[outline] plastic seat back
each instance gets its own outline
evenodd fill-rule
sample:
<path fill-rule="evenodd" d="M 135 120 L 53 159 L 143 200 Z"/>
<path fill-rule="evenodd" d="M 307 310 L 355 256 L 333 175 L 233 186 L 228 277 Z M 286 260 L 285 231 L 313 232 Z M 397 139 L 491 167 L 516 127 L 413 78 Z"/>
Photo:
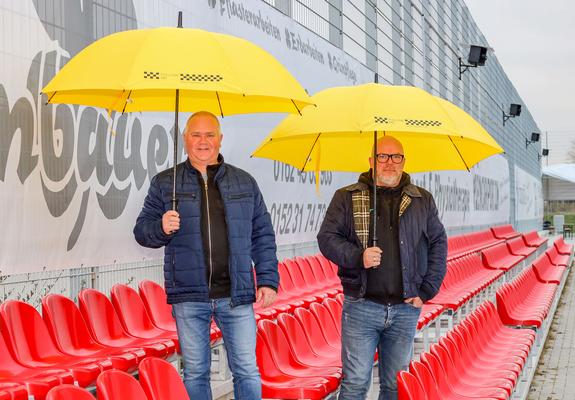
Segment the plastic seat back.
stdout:
<path fill-rule="evenodd" d="M 27 370 L 28 369 L 20 364 L 15 360 L 13 355 L 9 348 L 9 344 L 5 341 L 4 337 L 0 331 L 0 380 L 4 380 L 9 381 L 11 377 Z"/>
<path fill-rule="evenodd" d="M 308 334 L 304 330 L 300 323 L 295 318 L 295 317 L 287 313 L 283 313 L 278 316 L 278 325 L 283 332 L 289 342 L 291 347 L 297 349 L 297 353 L 315 353 L 308 337 Z"/>
<path fill-rule="evenodd" d="M 428 353 L 422 353 L 420 358 L 422 363 L 427 367 L 437 385 L 439 393 L 446 394 L 453 393 L 446 373 L 442 367 L 440 362 L 434 354 Z"/>
<path fill-rule="evenodd" d="M 92 337 L 84 319 L 75 303 L 70 299 L 62 295 L 56 294 L 49 294 L 42 299 L 42 310 L 43 318 L 46 323 L 47 327 L 60 350 L 69 353 L 74 353 L 74 350 L 94 346 L 96 343 Z"/>
<path fill-rule="evenodd" d="M 139 288 L 140 296 L 148 312 L 148 314 L 155 326 L 165 330 L 176 331 L 175 321 L 172 314 L 172 306 L 167 303 L 167 296 L 163 287 L 157 283 L 149 280 L 140 281 Z"/>
<path fill-rule="evenodd" d="M 283 261 L 290 276 L 295 288 L 297 288 L 298 291 L 303 292 L 307 290 L 307 285 L 298 265 L 293 260 L 287 259 Z"/>
<path fill-rule="evenodd" d="M 42 318 L 36 309 L 30 305 L 21 301 L 11 300 L 0 305 L 0 318 L 5 339 L 11 348 L 16 359 L 26 365 L 30 362 L 45 359 L 56 359 L 61 357 L 62 355 L 52 340 L 49 332 Z"/>
<path fill-rule="evenodd" d="M 438 388 L 437 384 L 431 372 L 426 365 L 421 362 L 417 361 L 412 361 L 410 364 L 409 370 L 418 380 L 425 390 L 428 400 L 443 400 Z"/>
<path fill-rule="evenodd" d="M 309 310 L 300 307 L 295 309 L 294 314 L 295 318 L 300 324 L 305 332 L 307 337 L 312 345 L 312 349 L 317 349 L 317 351 L 322 351 L 319 349 L 334 349 L 325 338 L 321 331 L 322 329 L 317 320 L 311 313 Z"/>
<path fill-rule="evenodd" d="M 327 310 L 330 315 L 333 319 L 335 326 L 341 334 L 342 305 L 336 300 L 331 298 L 327 298 L 322 303 Z"/>
<path fill-rule="evenodd" d="M 339 346 L 341 342 L 341 328 L 338 329 L 335 322 L 333 318 L 326 307 L 321 304 L 317 303 L 312 303 L 310 307 L 310 311 L 316 318 L 318 322 L 321 327 L 321 331 L 327 340 L 330 344 Z"/>
<path fill-rule="evenodd" d="M 66 384 L 64 385 L 60 385 L 51 389 L 47 395 L 46 400 L 95 400 L 95 398 L 90 392 L 85 389 L 76 386 L 74 385 Z"/>
<path fill-rule="evenodd" d="M 308 260 L 304 258 L 300 257 L 295 257 L 295 263 L 299 269 L 304 281 L 307 288 L 314 290 L 321 291 L 323 286 L 321 282 L 318 282 L 317 278 L 314 274 Z"/>
<path fill-rule="evenodd" d="M 292 294 L 297 291 L 295 287 L 290 274 L 287 270 L 287 268 L 284 262 L 280 262 L 278 265 L 278 269 L 280 277 L 280 285 L 288 297 Z"/>
<path fill-rule="evenodd" d="M 520 237 L 519 237 L 507 240 L 507 245 L 511 253 L 517 255 L 521 255 L 528 252 L 531 252 L 531 248 L 530 250 L 529 247 L 525 245 L 522 238 Z"/>
<path fill-rule="evenodd" d="M 138 293 L 132 288 L 123 284 L 115 284 L 111 290 L 111 300 L 124 329 L 130 333 L 140 337 L 140 332 L 153 331 L 157 329 L 150 318 Z"/>
<path fill-rule="evenodd" d="M 337 272 L 333 267 L 329 260 L 326 258 L 321 254 L 316 254 L 315 257 L 318 262 L 320 265 L 323 273 L 330 282 L 335 283 L 340 283 L 338 276 L 337 277 Z"/>
<path fill-rule="evenodd" d="M 416 377 L 410 373 L 406 371 L 399 371 L 397 375 L 398 400 L 428 400 L 427 396 L 424 389 Z"/>
<path fill-rule="evenodd" d="M 80 310 L 86 321 L 90 331 L 96 340 L 103 342 L 119 338 L 129 337 L 128 336 L 122 325 L 120 320 L 110 300 L 102 293 L 93 289 L 84 289 L 79 294 L 79 300 Z"/>
<path fill-rule="evenodd" d="M 286 366 L 292 365 L 295 363 L 294 359 L 293 350 L 290 346 L 288 341 L 283 332 L 276 323 L 269 320 L 261 320 L 258 324 L 258 330 L 262 338 L 267 344 L 272 352 L 272 357 L 274 358 L 275 362 L 281 369 Z"/>
<path fill-rule="evenodd" d="M 186 389 L 181 377 L 172 364 L 164 360 L 154 357 L 150 357 L 143 360 L 139 365 L 140 383 L 149 400 L 185 400 L 189 399 Z"/>
<path fill-rule="evenodd" d="M 146 394 L 136 379 L 131 375 L 125 372 L 118 370 L 109 370 L 100 374 L 96 383 L 98 400 L 147 400 Z"/>

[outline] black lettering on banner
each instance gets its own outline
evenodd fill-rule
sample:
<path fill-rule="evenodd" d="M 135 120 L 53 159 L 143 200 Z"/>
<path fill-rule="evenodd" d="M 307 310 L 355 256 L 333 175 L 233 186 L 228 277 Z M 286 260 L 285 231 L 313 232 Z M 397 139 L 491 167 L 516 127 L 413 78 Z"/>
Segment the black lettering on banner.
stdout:
<path fill-rule="evenodd" d="M 327 204 L 323 203 L 311 203 L 293 202 L 279 203 L 273 202 L 269 210 L 275 234 L 279 236 L 286 235 L 290 235 L 304 233 L 315 233 L 319 230 L 327 209 Z"/>

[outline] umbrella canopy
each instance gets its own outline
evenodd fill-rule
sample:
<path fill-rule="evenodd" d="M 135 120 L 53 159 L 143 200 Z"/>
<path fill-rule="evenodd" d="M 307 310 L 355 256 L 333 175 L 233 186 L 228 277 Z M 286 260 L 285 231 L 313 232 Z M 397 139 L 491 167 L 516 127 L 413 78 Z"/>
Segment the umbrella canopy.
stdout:
<path fill-rule="evenodd" d="M 323 170 L 360 172 L 370 169 L 368 158 L 374 144 L 374 131 L 379 138 L 387 134 L 398 139 L 403 145 L 406 157 L 405 172 L 418 172 L 436 170 L 468 170 L 475 164 L 485 158 L 504 151 L 482 126 L 463 110 L 449 102 L 416 87 L 383 85 L 376 82 L 357 86 L 329 88 L 311 97 L 316 106 L 304 109 L 301 116 L 289 116 L 280 123 L 253 153 L 253 156 L 272 159 L 292 165 L 303 171 Z"/>
<path fill-rule="evenodd" d="M 301 116 L 289 116 L 282 121 L 254 152 L 253 156 L 272 159 L 292 165 L 303 171 L 319 170 L 362 172 L 370 169 L 368 155 L 375 156 L 377 138 L 387 135 L 394 137 L 402 143 L 405 155 L 405 172 L 417 172 L 435 170 L 454 170 L 469 169 L 480 160 L 503 151 L 494 139 L 470 115 L 451 103 L 415 87 L 382 85 L 375 82 L 351 87 L 338 87 L 324 90 L 311 97 L 316 106 L 304 109 Z M 376 222 L 376 172 L 375 168 L 373 178 L 372 213 Z M 377 246 L 376 224 L 372 224 L 371 244 Z"/>
<path fill-rule="evenodd" d="M 176 187 L 178 127 L 179 111 L 207 111 L 220 116 L 235 114 L 262 112 L 298 112 L 311 103 L 309 96 L 291 74 L 270 54 L 250 42 L 233 36 L 196 29 L 182 29 L 182 12 L 178 12 L 178 28 L 163 27 L 151 29 L 129 30 L 109 35 L 89 45 L 68 62 L 43 89 L 50 103 L 76 104 L 103 108 L 109 111 L 127 112 L 140 111 L 175 111 L 173 180 L 172 197 L 173 210 L 177 208 Z"/>
<path fill-rule="evenodd" d="M 233 36 L 196 29 L 163 27 L 150 29 L 130 30 L 109 35 L 89 45 L 68 62 L 43 90 L 51 103 L 77 104 L 97 107 L 120 112 L 143 111 L 175 111 L 175 90 L 179 89 L 179 110 L 191 112 L 202 110 L 218 115 L 226 115 L 257 112 L 297 112 L 311 102 L 305 91 L 290 73 L 270 54 L 248 41 Z"/>

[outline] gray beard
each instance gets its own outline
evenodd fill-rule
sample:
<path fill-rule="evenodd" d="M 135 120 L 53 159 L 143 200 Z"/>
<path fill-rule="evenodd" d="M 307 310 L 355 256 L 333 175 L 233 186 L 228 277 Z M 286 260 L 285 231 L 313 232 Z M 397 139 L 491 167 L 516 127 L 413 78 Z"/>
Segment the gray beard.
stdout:
<path fill-rule="evenodd" d="M 401 176 L 397 177 L 397 176 L 390 177 L 378 176 L 377 179 L 378 186 L 393 187 L 397 186 L 400 182 Z"/>

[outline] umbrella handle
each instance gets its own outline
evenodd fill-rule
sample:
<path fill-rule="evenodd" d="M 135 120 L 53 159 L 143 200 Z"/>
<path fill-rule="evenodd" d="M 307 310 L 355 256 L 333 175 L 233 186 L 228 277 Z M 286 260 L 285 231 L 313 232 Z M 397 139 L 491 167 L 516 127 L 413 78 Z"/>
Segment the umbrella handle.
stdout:
<path fill-rule="evenodd" d="M 373 217 L 373 228 L 371 241 L 372 247 L 376 247 L 378 243 L 377 233 L 376 229 L 377 215 L 377 201 L 376 197 L 377 193 L 377 169 L 376 165 L 377 161 L 377 130 L 374 130 L 373 143 L 373 165 L 372 169 L 373 173 L 372 211 Z"/>

